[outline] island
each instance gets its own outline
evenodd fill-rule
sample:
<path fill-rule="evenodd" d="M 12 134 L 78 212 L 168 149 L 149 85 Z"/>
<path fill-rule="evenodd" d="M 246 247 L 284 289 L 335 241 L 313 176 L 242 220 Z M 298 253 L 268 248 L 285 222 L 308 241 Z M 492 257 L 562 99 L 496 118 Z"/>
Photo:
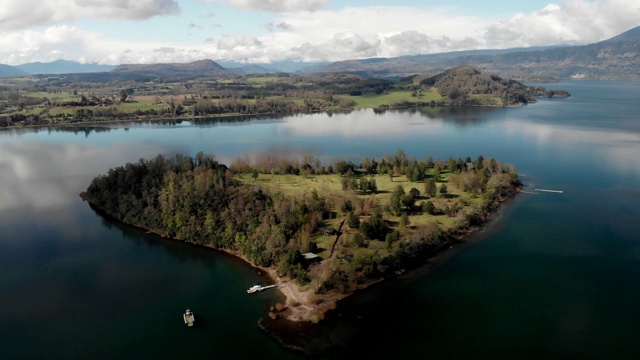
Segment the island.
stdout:
<path fill-rule="evenodd" d="M 375 283 L 423 265 L 431 257 L 460 242 L 481 226 L 501 203 L 518 193 L 521 184 L 514 166 L 484 156 L 435 160 L 431 158 L 416 159 L 399 149 L 392 155 L 388 154 L 381 158 L 365 157 L 358 163 L 341 159 L 327 165 L 310 155 L 298 160 L 267 155 L 254 160 L 245 155 L 228 165 L 219 163 L 213 154 L 159 156 L 111 169 L 104 175 L 96 177 L 80 196 L 98 211 L 123 222 L 165 237 L 213 248 L 239 257 L 268 274 L 286 300 L 274 305 L 268 315 L 268 319 L 317 323 L 344 298 Z"/>

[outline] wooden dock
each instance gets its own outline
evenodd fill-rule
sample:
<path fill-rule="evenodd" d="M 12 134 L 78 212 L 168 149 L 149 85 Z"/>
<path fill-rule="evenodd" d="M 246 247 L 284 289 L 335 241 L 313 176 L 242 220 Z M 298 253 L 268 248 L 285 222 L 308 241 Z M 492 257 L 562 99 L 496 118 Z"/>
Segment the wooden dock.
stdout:
<path fill-rule="evenodd" d="M 560 193 L 560 194 L 564 192 L 560 190 L 538 189 L 535 189 L 535 191 L 545 192 L 552 193 Z"/>
<path fill-rule="evenodd" d="M 273 288 L 277 286 L 275 285 L 269 285 L 265 286 L 255 285 L 253 286 L 247 290 L 247 293 L 251 294 L 252 293 L 259 292 L 263 290 Z"/>

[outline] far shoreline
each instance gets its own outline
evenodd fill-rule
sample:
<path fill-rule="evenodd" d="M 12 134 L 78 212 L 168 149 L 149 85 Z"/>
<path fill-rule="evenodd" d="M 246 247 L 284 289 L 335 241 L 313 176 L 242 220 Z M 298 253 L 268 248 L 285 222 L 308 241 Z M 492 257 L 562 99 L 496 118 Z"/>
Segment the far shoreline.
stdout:
<path fill-rule="evenodd" d="M 500 106 L 482 105 L 457 105 L 447 104 L 432 106 L 427 102 L 412 102 L 398 106 L 357 107 L 292 112 L 270 112 L 249 114 L 235 113 L 228 113 L 211 115 L 179 116 L 159 117 L 145 118 L 135 117 L 123 119 L 114 119 L 96 120 L 49 124 L 34 124 L 22 125 L 0 126 L 0 131 L 6 130 L 23 129 L 60 128 L 68 128 L 88 126 L 115 125 L 125 123 L 161 122 L 166 121 L 170 122 L 213 119 L 242 118 L 295 115 L 302 114 L 335 113 L 347 113 L 360 110 L 369 109 L 376 111 L 414 109 L 426 107 L 433 108 L 489 108 L 493 109 L 510 108 L 517 108 L 536 103 L 520 103 Z"/>

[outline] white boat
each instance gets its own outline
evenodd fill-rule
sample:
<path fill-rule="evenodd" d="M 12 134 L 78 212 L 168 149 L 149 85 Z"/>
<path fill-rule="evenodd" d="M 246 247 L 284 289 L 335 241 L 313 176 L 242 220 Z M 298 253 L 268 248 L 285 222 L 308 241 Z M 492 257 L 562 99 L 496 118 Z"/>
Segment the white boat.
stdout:
<path fill-rule="evenodd" d="M 247 290 L 247 293 L 253 293 L 257 291 L 261 291 L 262 290 L 262 286 L 260 285 L 255 285 L 251 287 Z"/>
<path fill-rule="evenodd" d="M 187 325 L 190 327 L 194 325 L 195 317 L 193 313 L 190 309 L 187 309 L 185 313 L 183 315 L 183 319 L 186 325 Z"/>

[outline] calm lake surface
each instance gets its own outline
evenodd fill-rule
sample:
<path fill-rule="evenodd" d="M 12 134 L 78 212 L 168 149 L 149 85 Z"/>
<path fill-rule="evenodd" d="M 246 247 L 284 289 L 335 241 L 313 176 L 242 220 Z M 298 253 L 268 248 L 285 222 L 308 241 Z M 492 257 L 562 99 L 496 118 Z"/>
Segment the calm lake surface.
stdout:
<path fill-rule="evenodd" d="M 338 158 L 359 162 L 365 155 L 381 158 L 400 149 L 417 158 L 493 157 L 516 166 L 529 188 L 557 189 L 564 193 L 519 194 L 484 231 L 474 236 L 480 240 L 434 271 L 420 270 L 365 291 L 340 308 L 335 315 L 344 317 L 355 334 L 348 353 L 369 358 L 601 358 L 636 359 L 640 357 L 640 83 L 575 81 L 546 85 L 552 89 L 566 89 L 574 95 L 568 99 L 553 99 L 518 108 L 373 112 L 367 109 L 346 114 L 310 114 L 231 122 L 131 123 L 82 128 L 10 130 L 0 132 L 0 359 L 99 359 L 252 358 L 277 359 L 300 358 L 281 348 L 257 327 L 257 321 L 277 299 L 276 291 L 247 296 L 246 288 L 265 279 L 241 261 L 213 251 L 161 239 L 113 222 L 98 215 L 78 196 L 94 177 L 120 165 L 161 154 L 210 152 L 227 164 L 243 153 L 253 157 L 271 153 L 293 157 L 318 156 L 325 165 Z M 187 329 L 180 316 L 188 306 L 195 311 L 197 327 Z"/>

